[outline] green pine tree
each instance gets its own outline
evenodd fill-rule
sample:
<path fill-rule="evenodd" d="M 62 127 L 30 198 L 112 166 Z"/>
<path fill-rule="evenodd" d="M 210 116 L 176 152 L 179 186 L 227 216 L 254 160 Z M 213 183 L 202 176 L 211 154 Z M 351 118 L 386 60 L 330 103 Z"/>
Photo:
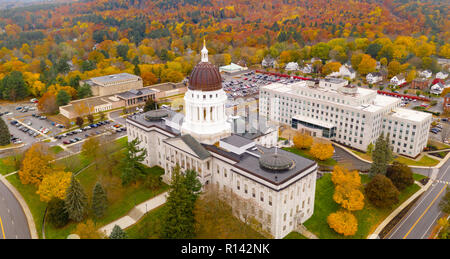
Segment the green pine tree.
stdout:
<path fill-rule="evenodd" d="M 386 143 L 384 138 L 384 134 L 382 133 L 378 138 L 375 143 L 375 147 L 372 153 L 372 163 L 369 172 L 372 177 L 378 174 L 385 174 L 388 166 L 387 157 L 386 152 L 388 152 L 386 149 Z"/>
<path fill-rule="evenodd" d="M 109 237 L 111 239 L 127 239 L 127 235 L 125 231 L 119 226 L 117 225 L 115 225 Z"/>
<path fill-rule="evenodd" d="M 102 218 L 105 214 L 106 211 L 108 207 L 108 204 L 106 192 L 103 188 L 101 184 L 97 182 L 93 190 L 92 203 L 92 211 L 94 215 L 95 218 Z"/>
<path fill-rule="evenodd" d="M 385 146 L 384 148 L 386 163 L 389 164 L 392 162 L 393 158 L 392 150 L 390 146 L 390 134 L 388 133 L 385 140 L 384 141 Z"/>
<path fill-rule="evenodd" d="M 147 150 L 144 148 L 139 148 L 139 144 L 142 142 L 136 138 L 135 139 L 127 143 L 126 150 L 127 148 L 126 154 L 122 161 L 122 172 L 121 177 L 123 185 L 126 185 L 137 180 L 139 176 L 142 176 L 143 174 L 140 163 L 144 160 L 147 154 Z"/>
<path fill-rule="evenodd" d="M 195 235 L 195 221 L 194 212 L 195 200 L 198 194 L 195 190 L 197 189 L 198 183 L 193 183 L 180 173 L 180 167 L 177 165 L 173 170 L 169 193 L 166 204 L 166 209 L 161 229 L 161 238 L 178 239 L 184 239 L 193 238 Z M 195 180 L 199 181 L 195 178 Z"/>
<path fill-rule="evenodd" d="M 82 220 L 86 214 L 87 204 L 87 198 L 81 185 L 75 178 L 72 174 L 71 183 L 67 190 L 66 194 L 65 205 L 66 209 L 69 214 L 69 218 L 78 222 Z"/>
<path fill-rule="evenodd" d="M 0 146 L 4 146 L 10 144 L 10 138 L 11 140 L 10 133 L 8 127 L 4 121 L 3 118 L 0 117 Z"/>

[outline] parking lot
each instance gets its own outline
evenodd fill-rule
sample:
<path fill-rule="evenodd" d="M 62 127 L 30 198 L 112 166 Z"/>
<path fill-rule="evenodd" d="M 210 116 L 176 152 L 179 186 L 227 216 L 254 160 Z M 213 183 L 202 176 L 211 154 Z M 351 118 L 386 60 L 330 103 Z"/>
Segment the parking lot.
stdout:
<path fill-rule="evenodd" d="M 269 75 L 258 73 L 254 71 L 249 72 L 240 74 L 241 75 L 232 75 L 234 76 L 223 75 L 223 88 L 227 94 L 228 98 L 233 99 L 245 97 L 259 98 L 259 90 L 261 86 L 267 85 L 276 82 L 280 83 L 287 84 L 293 83 L 297 81 L 302 81 L 299 79 L 291 79 L 273 75 Z"/>
<path fill-rule="evenodd" d="M 51 139 L 50 146 L 59 145 L 66 147 L 72 152 L 78 152 L 81 148 L 81 143 L 88 137 L 103 134 L 111 135 L 116 138 L 126 135 L 126 130 L 124 126 L 124 119 L 118 116 L 112 120 L 106 120 L 106 122 L 92 124 L 88 127 L 84 126 L 84 130 L 76 129 L 69 131 L 62 125 L 57 124 L 46 117 L 39 114 L 35 103 L 26 102 L 11 104 L 2 104 L 0 108 L 0 115 L 4 120 L 7 125 L 12 136 L 13 143 L 18 144 L 23 144 L 30 147 L 33 143 L 47 139 Z M 114 121 L 117 118 L 119 122 Z"/>
<path fill-rule="evenodd" d="M 85 126 L 80 129 L 80 128 L 75 129 L 71 131 L 56 135 L 55 138 L 57 143 L 63 145 L 67 146 L 71 146 L 75 144 L 84 140 L 89 137 L 104 134 L 111 135 L 115 135 L 115 137 L 120 137 L 126 134 L 126 127 L 119 123 L 117 123 L 111 120 L 104 120 Z"/>

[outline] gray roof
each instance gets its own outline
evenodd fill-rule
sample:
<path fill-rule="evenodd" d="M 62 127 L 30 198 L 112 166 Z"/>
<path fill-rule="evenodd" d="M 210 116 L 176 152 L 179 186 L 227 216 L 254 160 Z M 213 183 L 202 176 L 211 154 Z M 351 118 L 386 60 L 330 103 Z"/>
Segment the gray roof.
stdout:
<path fill-rule="evenodd" d="M 308 169 L 316 164 L 316 162 L 287 151 L 281 149 L 277 149 L 277 153 L 294 163 L 288 170 L 280 171 L 260 167 L 260 157 L 264 154 L 269 155 L 267 154 L 275 153 L 275 148 L 266 148 L 260 145 L 251 148 L 244 153 L 240 155 L 225 150 L 219 147 L 212 145 L 204 145 L 206 149 L 219 155 L 223 156 L 236 162 L 233 166 L 247 172 L 273 184 L 278 185 L 283 183 Z"/>
<path fill-rule="evenodd" d="M 114 83 L 118 81 L 122 81 L 135 80 L 139 79 L 141 77 L 127 73 L 118 73 L 120 74 L 115 74 L 97 77 L 91 78 L 89 80 L 95 83 L 102 84 L 109 84 Z"/>
<path fill-rule="evenodd" d="M 146 118 L 150 115 L 154 114 L 155 111 L 148 111 L 148 112 L 140 114 L 128 116 L 127 119 L 140 125 L 147 128 L 156 127 L 161 129 L 173 135 L 179 135 L 180 131 L 171 127 L 167 126 L 165 122 L 162 118 L 159 120 L 149 120 Z M 168 118 L 169 117 L 173 116 L 174 111 L 167 110 L 168 114 Z"/>
<path fill-rule="evenodd" d="M 252 140 L 245 138 L 242 136 L 234 134 L 232 134 L 232 135 L 220 140 L 222 141 L 229 144 L 234 146 L 237 147 L 241 147 L 249 144 L 253 142 Z"/>
<path fill-rule="evenodd" d="M 141 89 L 126 91 L 128 92 L 124 92 L 117 94 L 117 96 L 126 99 L 133 98 L 138 96 L 147 95 L 158 92 L 152 89 L 146 88 L 141 88 Z"/>
<path fill-rule="evenodd" d="M 211 154 L 196 140 L 191 135 L 187 134 L 185 135 L 180 136 L 180 137 L 183 142 L 190 147 L 201 160 L 203 160 L 211 156 Z"/>
<path fill-rule="evenodd" d="M 287 170 L 281 171 L 267 169 L 260 166 L 260 160 L 258 156 L 260 156 L 264 154 L 275 153 L 275 148 L 266 148 L 257 144 L 257 150 L 249 151 L 257 156 L 255 156 L 245 153 L 240 160 L 235 166 L 241 169 L 257 176 L 265 180 L 277 185 L 281 184 L 286 181 L 308 169 L 316 164 L 316 162 L 287 151 L 280 149 L 276 152 L 285 158 L 293 161 L 294 165 Z"/>

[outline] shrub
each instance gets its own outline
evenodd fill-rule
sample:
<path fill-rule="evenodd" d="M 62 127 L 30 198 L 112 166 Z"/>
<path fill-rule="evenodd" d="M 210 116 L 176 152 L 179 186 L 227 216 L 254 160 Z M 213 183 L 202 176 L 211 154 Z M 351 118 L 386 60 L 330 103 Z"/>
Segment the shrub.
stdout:
<path fill-rule="evenodd" d="M 365 188 L 366 196 L 372 204 L 373 204 L 377 207 L 383 208 L 390 207 L 395 204 L 399 202 L 399 192 L 394 185 L 390 179 L 385 176 L 381 174 L 377 174 L 377 175 L 373 177 L 371 181 L 367 184 Z"/>
<path fill-rule="evenodd" d="M 414 183 L 413 174 L 411 168 L 406 165 L 396 161 L 394 161 L 394 163 L 390 166 L 389 166 L 387 170 L 386 175 L 392 182 L 396 187 L 400 191 L 413 184 Z"/>

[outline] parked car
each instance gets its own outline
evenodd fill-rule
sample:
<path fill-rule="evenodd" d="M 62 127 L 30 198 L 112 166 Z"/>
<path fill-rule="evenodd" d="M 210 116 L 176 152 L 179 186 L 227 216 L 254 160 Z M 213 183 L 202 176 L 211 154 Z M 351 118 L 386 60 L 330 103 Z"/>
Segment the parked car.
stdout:
<path fill-rule="evenodd" d="M 65 140 L 67 141 L 63 141 L 63 144 L 67 144 L 66 145 L 71 143 L 72 142 Z"/>

